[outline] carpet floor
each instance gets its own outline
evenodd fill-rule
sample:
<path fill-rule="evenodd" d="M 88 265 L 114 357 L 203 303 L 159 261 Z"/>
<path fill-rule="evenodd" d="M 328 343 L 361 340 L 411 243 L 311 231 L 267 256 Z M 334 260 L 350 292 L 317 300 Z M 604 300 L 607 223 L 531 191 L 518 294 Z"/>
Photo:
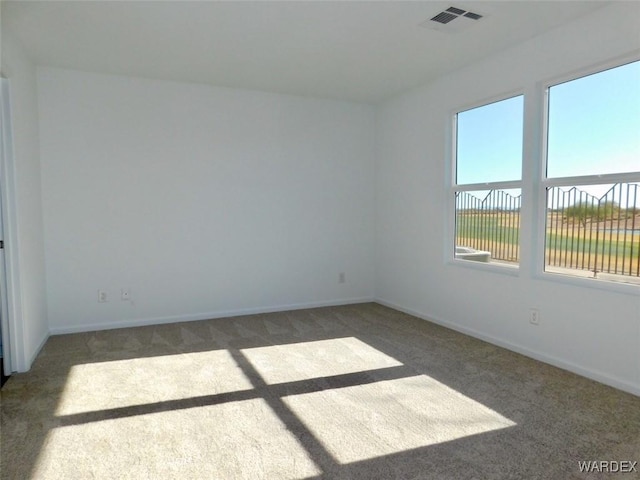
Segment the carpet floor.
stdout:
<path fill-rule="evenodd" d="M 640 458 L 640 398 L 617 390 L 377 304 L 361 304 L 50 337 L 29 373 L 12 375 L 1 391 L 0 461 L 2 479 L 350 479 L 550 479 L 607 478 L 606 472 L 581 473 L 579 461 L 639 462 Z M 606 469 L 630 468 L 634 463 L 610 463 Z M 616 478 L 640 478 L 638 471 L 616 474 Z"/>

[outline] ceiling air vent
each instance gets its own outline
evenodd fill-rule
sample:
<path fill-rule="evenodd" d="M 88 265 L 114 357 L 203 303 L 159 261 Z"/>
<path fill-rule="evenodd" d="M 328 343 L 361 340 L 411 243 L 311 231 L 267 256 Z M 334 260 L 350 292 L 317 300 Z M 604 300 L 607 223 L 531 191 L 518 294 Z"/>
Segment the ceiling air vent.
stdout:
<path fill-rule="evenodd" d="M 451 13 L 446 12 L 442 12 L 432 18 L 431 17 L 431 21 L 438 22 L 442 24 L 446 24 L 455 19 L 459 17 L 458 16 Z"/>
<path fill-rule="evenodd" d="M 465 17 L 470 18 L 474 20 L 478 20 L 483 17 L 482 16 L 482 15 L 476 13 L 470 12 L 466 12 L 464 15 Z"/>
<path fill-rule="evenodd" d="M 438 30 L 452 32 L 457 32 L 465 29 L 469 27 L 485 16 L 482 14 L 465 10 L 457 7 L 452 6 L 443 11 L 438 13 L 428 20 L 419 25 L 423 27 Z"/>
<path fill-rule="evenodd" d="M 466 11 L 459 8 L 453 7 L 449 7 L 446 11 L 457 15 L 461 15 L 465 13 Z"/>

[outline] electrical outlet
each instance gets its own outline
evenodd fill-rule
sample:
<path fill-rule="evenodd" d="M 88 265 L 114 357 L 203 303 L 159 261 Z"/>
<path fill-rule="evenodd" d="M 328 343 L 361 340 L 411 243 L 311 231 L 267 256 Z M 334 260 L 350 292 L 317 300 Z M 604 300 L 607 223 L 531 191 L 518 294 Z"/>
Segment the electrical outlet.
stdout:
<path fill-rule="evenodd" d="M 121 300 L 123 301 L 127 301 L 131 300 L 131 290 L 128 288 L 121 288 Z"/>
<path fill-rule="evenodd" d="M 345 283 L 346 279 L 346 276 L 344 272 L 340 272 L 339 275 L 338 283 Z"/>
<path fill-rule="evenodd" d="M 107 302 L 107 292 L 102 290 L 98 290 L 98 301 L 99 303 L 103 303 Z"/>
<path fill-rule="evenodd" d="M 540 321 L 540 313 L 538 309 L 531 308 L 529 312 L 529 323 L 533 325 L 539 325 Z"/>

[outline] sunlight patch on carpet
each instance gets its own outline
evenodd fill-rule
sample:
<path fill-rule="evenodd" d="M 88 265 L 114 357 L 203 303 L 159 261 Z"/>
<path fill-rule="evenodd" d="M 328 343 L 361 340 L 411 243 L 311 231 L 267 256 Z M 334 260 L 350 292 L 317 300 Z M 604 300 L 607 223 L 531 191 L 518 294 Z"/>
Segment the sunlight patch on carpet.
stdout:
<path fill-rule="evenodd" d="M 480 403 L 425 375 L 420 375 L 406 378 L 292 396 L 282 399 L 330 453 L 335 459 L 344 464 L 396 453 L 513 426 L 515 423 Z"/>
<path fill-rule="evenodd" d="M 56 416 L 68 415 L 186 398 L 253 389 L 252 385 L 227 351 L 216 350 L 154 357 L 145 357 L 107 362 L 83 364 L 73 366 L 70 371 L 56 410 Z"/>
<path fill-rule="evenodd" d="M 333 339 L 244 349 L 242 351 L 267 384 L 276 384 L 359 372 L 402 365 L 403 364 L 354 337 L 346 337 Z"/>
<path fill-rule="evenodd" d="M 178 478 L 191 479 L 219 478 L 232 479 L 280 478 L 284 479 L 307 478 L 321 473 L 295 437 L 263 399 L 253 399 L 191 409 L 159 412 L 154 414 L 61 427 L 52 429 L 47 437 L 32 475 L 33 479 L 85 479 L 89 478 L 112 479 Z"/>

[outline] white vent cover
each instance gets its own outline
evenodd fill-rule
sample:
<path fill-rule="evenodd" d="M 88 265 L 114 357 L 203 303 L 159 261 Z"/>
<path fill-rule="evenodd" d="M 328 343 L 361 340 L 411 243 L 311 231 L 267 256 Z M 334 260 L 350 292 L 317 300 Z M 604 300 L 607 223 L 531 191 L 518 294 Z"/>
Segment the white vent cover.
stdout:
<path fill-rule="evenodd" d="M 469 28 L 475 24 L 486 15 L 480 13 L 468 11 L 457 7 L 452 6 L 434 16 L 428 20 L 420 24 L 421 27 L 447 32 L 458 32 Z"/>

